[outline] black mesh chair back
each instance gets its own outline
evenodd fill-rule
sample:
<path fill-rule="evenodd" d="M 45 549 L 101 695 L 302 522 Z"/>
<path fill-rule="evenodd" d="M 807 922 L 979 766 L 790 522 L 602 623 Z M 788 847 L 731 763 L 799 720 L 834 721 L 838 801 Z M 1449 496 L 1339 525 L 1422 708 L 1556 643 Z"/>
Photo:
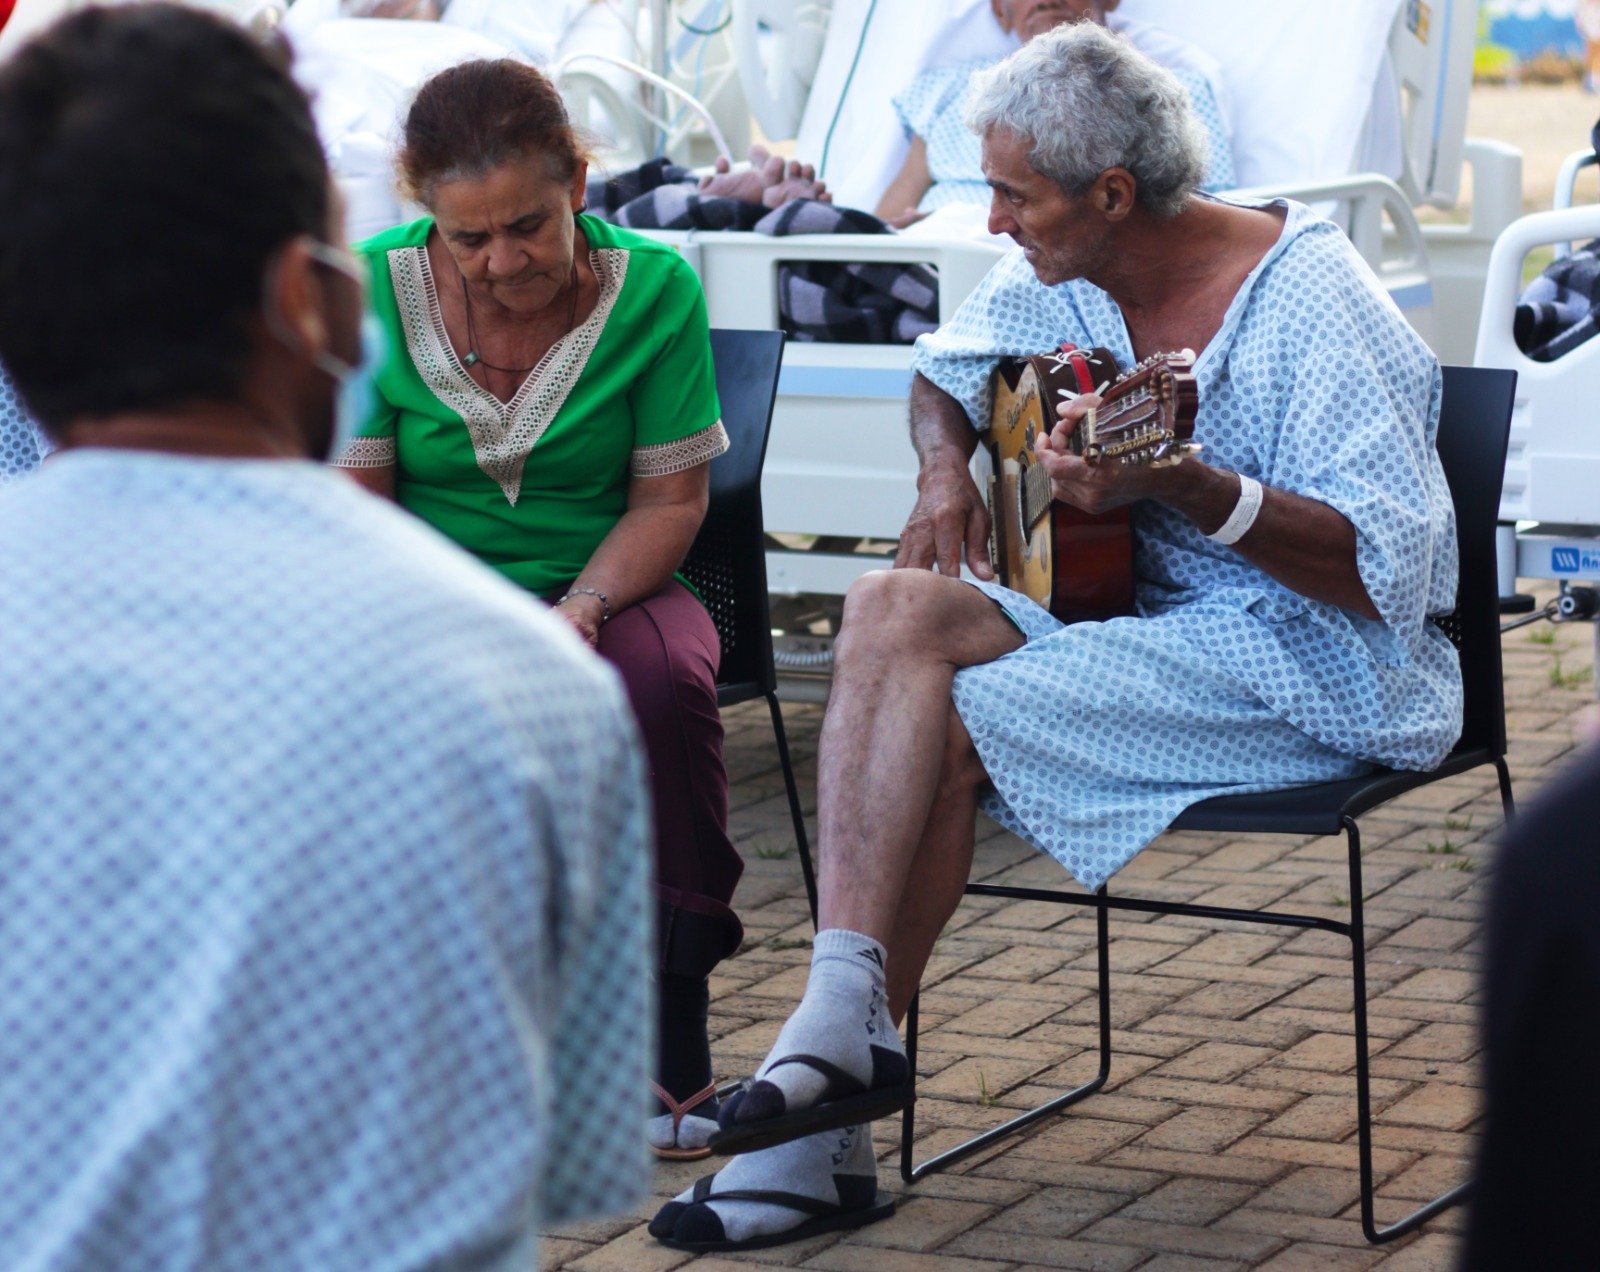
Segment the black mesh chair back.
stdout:
<path fill-rule="evenodd" d="M 772 655 L 760 483 L 784 340 L 780 332 L 713 329 L 710 334 L 723 425 L 730 438 L 730 450 L 710 463 L 710 507 L 683 568 L 713 619 L 721 639 L 722 657 L 718 681 L 719 705 L 731 705 L 773 692 L 776 686 Z"/>
<path fill-rule="evenodd" d="M 1444 397 L 1437 446 L 1454 501 L 1459 545 L 1460 575 L 1455 612 L 1437 621 L 1456 645 L 1460 656 L 1464 689 L 1464 724 L 1457 751 L 1481 751 L 1500 757 L 1507 751 L 1494 533 L 1500 500 L 1516 374 L 1512 371 L 1450 366 L 1444 368 Z"/>
<path fill-rule="evenodd" d="M 706 517 L 681 571 L 694 584 L 717 629 L 722 647 L 717 686 L 719 706 L 725 707 L 763 697 L 767 702 L 812 918 L 817 913 L 817 892 L 801 805 L 776 688 L 765 564 L 765 542 L 760 486 L 785 337 L 777 331 L 713 329 L 710 335 L 722 421 L 730 439 L 729 450 L 710 464 L 710 498 Z"/>

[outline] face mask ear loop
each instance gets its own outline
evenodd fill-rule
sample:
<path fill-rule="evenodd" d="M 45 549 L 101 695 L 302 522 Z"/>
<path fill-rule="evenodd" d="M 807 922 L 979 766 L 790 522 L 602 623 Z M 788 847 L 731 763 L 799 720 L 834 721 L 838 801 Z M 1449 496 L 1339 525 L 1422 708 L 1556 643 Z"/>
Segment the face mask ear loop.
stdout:
<path fill-rule="evenodd" d="M 276 253 L 267 268 L 261 304 L 261 315 L 268 332 L 291 352 L 302 353 L 298 342 L 288 324 L 270 304 L 283 266 L 283 253 L 287 248 Z M 318 350 L 305 355 L 316 369 L 333 379 L 337 385 L 355 373 L 356 367 L 339 359 L 328 350 Z M 316 251 L 307 253 L 315 260 L 320 260 Z"/>

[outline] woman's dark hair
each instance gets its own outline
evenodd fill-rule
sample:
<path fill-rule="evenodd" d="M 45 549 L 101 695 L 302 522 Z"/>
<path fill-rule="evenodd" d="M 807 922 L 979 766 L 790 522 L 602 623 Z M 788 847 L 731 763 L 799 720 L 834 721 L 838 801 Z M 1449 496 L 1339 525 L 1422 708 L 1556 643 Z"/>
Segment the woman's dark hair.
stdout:
<path fill-rule="evenodd" d="M 48 28 L 0 66 L 0 354 L 28 408 L 50 429 L 74 417 L 237 397 L 250 355 L 252 322 L 261 311 L 264 272 L 273 253 L 298 235 L 327 236 L 329 177 L 306 99 L 276 58 L 232 24 L 171 4 L 79 11 Z"/>
<path fill-rule="evenodd" d="M 435 75 L 420 88 L 408 112 L 398 164 L 403 194 L 427 204 L 432 189 L 446 180 L 479 177 L 503 165 L 542 158 L 558 180 L 570 180 L 580 164 L 593 158 L 588 146 L 572 124 L 554 84 L 536 68 L 512 59 L 479 60 L 459 64 Z"/>

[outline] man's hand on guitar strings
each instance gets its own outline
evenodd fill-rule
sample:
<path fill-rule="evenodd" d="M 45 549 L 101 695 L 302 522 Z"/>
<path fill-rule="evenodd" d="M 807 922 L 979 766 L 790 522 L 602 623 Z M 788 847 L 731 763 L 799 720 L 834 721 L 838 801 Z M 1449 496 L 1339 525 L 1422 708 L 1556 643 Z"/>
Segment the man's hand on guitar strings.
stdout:
<path fill-rule="evenodd" d="M 901 536 L 893 567 L 898 568 L 936 569 L 944 576 L 959 577 L 963 550 L 972 573 L 982 581 L 995 578 L 989 550 L 990 518 L 985 502 L 967 467 L 926 468 L 920 477 L 918 498 Z"/>
<path fill-rule="evenodd" d="M 1040 440 L 1045 448 L 1054 449 L 1063 454 L 1070 453 L 1072 436 L 1091 411 L 1098 410 L 1103 404 L 1103 399 L 1098 392 L 1079 393 L 1057 404 L 1056 411 L 1058 422 L 1050 434 Z"/>
<path fill-rule="evenodd" d="M 1053 497 L 1092 514 L 1102 513 L 1148 498 L 1162 499 L 1185 481 L 1190 474 L 1179 475 L 1184 465 L 1156 469 L 1147 465 L 1104 462 L 1093 466 L 1072 450 L 1072 437 L 1089 411 L 1102 405 L 1100 395 L 1088 392 L 1058 405 L 1057 412 L 1060 422 L 1050 434 L 1041 434 L 1033 443 L 1036 459 L 1050 477 Z"/>

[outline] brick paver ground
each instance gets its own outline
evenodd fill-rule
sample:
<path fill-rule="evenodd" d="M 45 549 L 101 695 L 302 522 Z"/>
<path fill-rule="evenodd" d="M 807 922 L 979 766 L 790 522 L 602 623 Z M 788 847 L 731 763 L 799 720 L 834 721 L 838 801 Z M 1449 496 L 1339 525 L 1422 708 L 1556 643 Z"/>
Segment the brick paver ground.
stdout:
<path fill-rule="evenodd" d="M 902 1199 L 895 1218 L 859 1232 L 729 1259 L 698 1259 L 698 1272 L 749 1262 L 840 1272 L 1021 1272 L 1031 1268 L 1181 1270 L 1382 1268 L 1389 1272 L 1452 1268 L 1463 1220 L 1457 1209 L 1389 1247 L 1369 1248 L 1357 1221 L 1352 1023 L 1346 942 L 1332 935 L 1115 914 L 1111 921 L 1115 1060 L 1106 1090 L 1002 1146 L 908 1189 L 897 1177 L 898 1121 L 878 1124 L 881 1182 Z M 1478 920 L 1500 815 L 1491 770 L 1426 789 L 1363 820 L 1380 1223 L 1464 1179 L 1479 1109 L 1476 1024 Z M 1061 907 L 970 899 L 940 942 L 924 986 L 917 1131 L 920 1157 L 1094 1072 L 1093 919 Z M 759 706 L 728 713 L 735 833 L 749 865 L 737 900 L 749 937 L 713 981 L 713 1047 L 719 1077 L 744 1076 L 762 1058 L 804 983 L 811 931 L 765 710 Z M 1113 880 L 1114 891 L 1225 904 L 1276 904 L 1339 918 L 1348 914 L 1343 840 L 1166 834 Z M 1518 799 L 1528 799 L 1574 746 L 1593 690 L 1592 628 L 1540 626 L 1505 636 L 1511 765 Z M 551 1234 L 544 1265 L 588 1272 L 663 1272 L 692 1261 L 651 1241 L 642 1220 L 708 1168 L 702 1163 L 660 1168 L 653 1197 L 633 1215 Z M 984 879 L 1064 885 L 1060 868 L 985 821 L 974 873 Z M 814 811 L 814 758 L 819 708 L 785 708 L 809 813 Z"/>

